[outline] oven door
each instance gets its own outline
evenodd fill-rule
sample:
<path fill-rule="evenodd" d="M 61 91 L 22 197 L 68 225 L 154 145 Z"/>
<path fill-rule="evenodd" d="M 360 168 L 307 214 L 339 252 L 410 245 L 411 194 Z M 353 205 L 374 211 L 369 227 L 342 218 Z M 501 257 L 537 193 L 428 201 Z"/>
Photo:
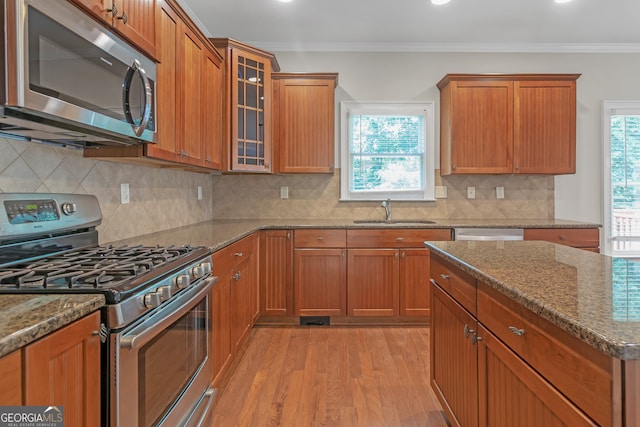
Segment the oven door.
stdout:
<path fill-rule="evenodd" d="M 194 420 L 193 413 L 207 413 L 199 406 L 211 404 L 212 358 L 209 352 L 211 290 L 218 278 L 209 276 L 183 291 L 173 299 L 163 304 L 133 326 L 111 336 L 112 369 L 115 363 L 115 374 L 111 380 L 111 426 L 199 425 L 198 420 Z"/>

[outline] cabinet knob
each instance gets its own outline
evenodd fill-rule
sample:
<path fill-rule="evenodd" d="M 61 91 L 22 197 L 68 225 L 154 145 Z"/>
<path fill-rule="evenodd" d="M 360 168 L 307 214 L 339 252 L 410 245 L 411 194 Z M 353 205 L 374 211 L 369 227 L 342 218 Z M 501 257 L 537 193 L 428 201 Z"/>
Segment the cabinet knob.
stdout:
<path fill-rule="evenodd" d="M 523 329 L 512 326 L 509 326 L 508 328 L 510 332 L 517 336 L 522 336 L 525 334 L 525 330 Z"/>
<path fill-rule="evenodd" d="M 234 274 L 233 277 L 234 280 L 237 281 L 241 278 L 241 272 L 238 272 Z"/>
<path fill-rule="evenodd" d="M 465 336 L 465 338 L 469 338 L 469 336 L 474 334 L 476 333 L 475 330 L 472 329 L 466 324 L 465 323 L 463 331 Z"/>
<path fill-rule="evenodd" d="M 127 24 L 128 18 L 127 13 L 123 11 L 122 15 L 118 17 L 116 17 L 116 19 L 121 20 L 123 24 Z"/>
<path fill-rule="evenodd" d="M 515 168 L 515 170 L 519 170 L 519 165 L 516 165 Z"/>
<path fill-rule="evenodd" d="M 445 280 L 447 280 L 451 277 L 450 276 L 445 274 L 441 274 L 440 277 Z"/>
<path fill-rule="evenodd" d="M 560 235 L 559 238 L 559 240 L 564 241 L 566 240 L 566 237 L 564 235 Z"/>
<path fill-rule="evenodd" d="M 477 343 L 478 342 L 483 340 L 482 337 L 478 336 L 477 333 L 474 332 L 473 336 L 471 337 L 471 341 L 472 345 L 476 345 Z"/>
<path fill-rule="evenodd" d="M 453 165 L 452 168 L 454 170 L 458 169 L 457 168 L 457 165 Z"/>
<path fill-rule="evenodd" d="M 243 252 L 237 252 L 233 254 L 235 255 L 234 256 L 238 257 L 242 257 L 243 256 Z"/>
<path fill-rule="evenodd" d="M 111 13 L 113 17 L 116 17 L 118 12 L 118 10 L 116 4 L 114 3 L 112 7 L 107 9 L 106 10 L 106 11 Z"/>

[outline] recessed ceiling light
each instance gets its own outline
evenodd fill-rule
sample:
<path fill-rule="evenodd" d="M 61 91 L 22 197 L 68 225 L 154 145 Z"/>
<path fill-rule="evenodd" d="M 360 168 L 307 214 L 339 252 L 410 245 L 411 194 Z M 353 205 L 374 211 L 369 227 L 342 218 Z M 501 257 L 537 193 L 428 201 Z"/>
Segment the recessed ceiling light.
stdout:
<path fill-rule="evenodd" d="M 447 3 L 451 0 L 431 0 L 431 3 L 435 5 L 442 5 Z"/>

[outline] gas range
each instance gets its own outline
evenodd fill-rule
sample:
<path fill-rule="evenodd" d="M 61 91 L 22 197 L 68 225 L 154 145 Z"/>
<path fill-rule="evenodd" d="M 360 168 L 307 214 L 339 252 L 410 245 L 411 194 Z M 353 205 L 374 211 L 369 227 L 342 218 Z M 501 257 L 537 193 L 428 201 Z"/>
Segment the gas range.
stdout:
<path fill-rule="evenodd" d="M 217 280 L 212 271 L 213 264 L 210 250 L 206 247 L 185 245 L 153 246 L 133 246 L 99 245 L 96 227 L 101 223 L 101 212 L 96 198 L 87 194 L 0 194 L 0 294 L 54 294 L 63 293 L 104 295 L 106 304 L 101 311 L 101 384 L 102 392 L 101 425 L 115 427 L 142 426 L 202 426 L 216 390 L 210 387 L 213 374 L 210 346 L 212 294 Z"/>
<path fill-rule="evenodd" d="M 0 195 L 0 294 L 33 293 L 72 293 L 77 294 L 98 293 L 104 295 L 110 315 L 106 319 L 108 328 L 120 328 L 168 300 L 174 295 L 200 278 L 211 274 L 212 264 L 209 248 L 187 245 L 151 246 L 129 246 L 99 245 L 96 227 L 101 221 L 101 214 L 97 199 L 89 195 L 4 193 Z"/>

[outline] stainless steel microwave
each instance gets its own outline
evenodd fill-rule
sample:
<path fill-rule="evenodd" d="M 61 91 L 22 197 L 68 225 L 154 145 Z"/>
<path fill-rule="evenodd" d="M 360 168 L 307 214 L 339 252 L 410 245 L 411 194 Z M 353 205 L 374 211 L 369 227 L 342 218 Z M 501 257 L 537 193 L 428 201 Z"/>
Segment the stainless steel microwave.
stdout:
<path fill-rule="evenodd" d="M 83 147 L 105 145 L 137 145 L 143 142 L 157 142 L 155 105 L 156 93 L 156 64 L 66 0 L 3 0 L 1 12 L 5 30 L 1 36 L 4 47 L 1 71 L 4 79 L 0 95 L 0 133 L 37 141 Z"/>

